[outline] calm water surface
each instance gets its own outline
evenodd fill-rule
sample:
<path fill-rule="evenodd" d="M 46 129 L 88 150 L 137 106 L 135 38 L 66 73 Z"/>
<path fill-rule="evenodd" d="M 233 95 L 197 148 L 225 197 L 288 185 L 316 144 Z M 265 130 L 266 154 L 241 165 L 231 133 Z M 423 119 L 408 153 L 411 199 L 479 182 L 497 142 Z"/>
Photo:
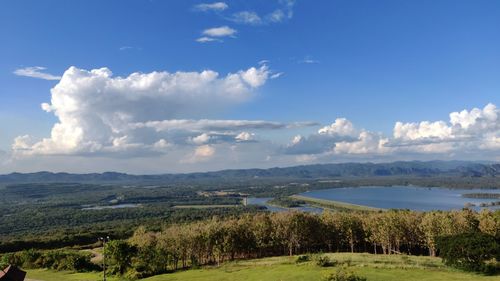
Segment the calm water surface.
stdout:
<path fill-rule="evenodd" d="M 458 189 L 413 187 L 401 186 L 387 187 L 372 186 L 366 187 L 337 188 L 311 191 L 299 194 L 301 195 L 313 198 L 331 200 L 386 209 L 394 208 L 395 209 L 407 209 L 423 211 L 461 209 L 468 203 L 472 203 L 478 206 L 480 203 L 497 201 L 499 199 L 488 199 L 466 198 L 461 195 L 465 193 L 500 193 L 499 189 Z M 476 211 L 481 208 L 475 207 Z M 499 208 L 497 206 L 488 208 Z"/>

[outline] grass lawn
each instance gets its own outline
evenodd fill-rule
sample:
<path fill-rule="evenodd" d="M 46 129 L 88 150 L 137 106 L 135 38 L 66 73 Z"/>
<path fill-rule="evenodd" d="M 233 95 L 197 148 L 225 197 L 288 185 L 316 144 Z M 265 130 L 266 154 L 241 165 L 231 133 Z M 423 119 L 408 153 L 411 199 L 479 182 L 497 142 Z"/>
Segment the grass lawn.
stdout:
<path fill-rule="evenodd" d="M 43 281 L 67 281 L 65 280 L 72 281 L 95 281 L 102 280 L 102 274 L 96 273 L 77 273 L 62 271 L 56 271 L 40 269 L 35 270 L 27 270 L 28 274 L 27 274 L 26 278 L 30 280 Z M 107 280 L 112 281 L 118 281 L 121 279 L 112 277 L 107 277 Z"/>
<path fill-rule="evenodd" d="M 351 269 L 360 275 L 366 277 L 368 281 L 442 281 L 446 280 L 453 281 L 500 281 L 500 276 L 485 276 L 467 273 L 445 267 L 439 258 L 408 256 L 388 256 L 365 254 L 336 253 L 328 254 L 331 259 L 336 260 L 340 264 L 349 264 Z M 296 264 L 294 257 L 274 257 L 261 259 L 230 262 L 226 263 L 220 267 L 206 267 L 202 269 L 180 271 L 180 272 L 155 276 L 142 280 L 147 281 L 180 281 L 184 280 L 203 281 L 312 281 L 319 281 L 324 274 L 335 271 L 336 267 L 323 268 L 316 266 L 314 262 L 308 262 Z M 95 273 L 78 273 L 56 272 L 44 270 L 34 270 L 28 272 L 28 278 L 43 281 L 94 281 L 101 280 L 100 275 Z M 114 281 L 120 279 L 108 279 Z"/>

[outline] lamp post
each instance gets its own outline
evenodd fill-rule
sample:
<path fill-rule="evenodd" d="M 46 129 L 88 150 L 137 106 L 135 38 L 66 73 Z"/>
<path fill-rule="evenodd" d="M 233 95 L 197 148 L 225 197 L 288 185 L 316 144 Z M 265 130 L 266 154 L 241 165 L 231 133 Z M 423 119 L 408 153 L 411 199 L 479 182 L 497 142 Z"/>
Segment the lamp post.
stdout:
<path fill-rule="evenodd" d="M 105 237 L 101 237 L 97 239 L 102 242 L 103 248 L 102 253 L 103 251 L 103 258 L 102 262 L 103 270 L 103 281 L 106 281 L 106 256 L 105 249 L 106 243 L 110 241 L 109 235 Z"/>

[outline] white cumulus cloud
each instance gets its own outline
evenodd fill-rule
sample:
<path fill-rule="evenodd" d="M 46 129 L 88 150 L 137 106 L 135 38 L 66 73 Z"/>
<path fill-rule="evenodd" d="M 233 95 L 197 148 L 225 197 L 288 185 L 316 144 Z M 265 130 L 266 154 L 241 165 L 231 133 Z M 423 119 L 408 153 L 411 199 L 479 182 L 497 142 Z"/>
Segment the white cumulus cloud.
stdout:
<path fill-rule="evenodd" d="M 284 149 L 285 154 L 336 156 L 357 156 L 361 155 L 372 156 L 391 156 L 393 160 L 406 155 L 439 155 L 443 157 L 460 159 L 472 155 L 486 159 L 498 159 L 500 144 L 500 111 L 495 105 L 490 103 L 483 108 L 474 108 L 470 111 L 466 110 L 450 113 L 450 121 L 426 121 L 409 123 L 395 122 L 392 137 L 387 137 L 380 133 L 373 132 L 363 129 L 358 129 L 348 120 L 344 118 L 337 118 L 334 123 L 319 129 L 317 133 L 306 136 L 295 136 Z"/>
<path fill-rule="evenodd" d="M 190 141 L 195 144 L 199 145 L 204 144 L 210 141 L 211 137 L 209 134 L 205 133 L 202 134 L 195 137 L 190 138 Z"/>
<path fill-rule="evenodd" d="M 217 114 L 226 108 L 234 106 L 252 98 L 254 90 L 264 84 L 269 76 L 267 66 L 263 66 L 221 76 L 217 72 L 209 70 L 198 72 L 167 72 L 133 73 L 126 77 L 114 77 L 108 68 L 89 70 L 70 67 L 59 82 L 51 91 L 51 102 L 42 104 L 42 109 L 55 115 L 59 120 L 53 127 L 49 138 L 36 140 L 28 136 L 18 137 L 13 144 L 14 151 L 26 154 L 69 154 L 129 151 L 135 149 L 150 149 L 164 147 L 177 141 L 176 136 L 192 136 L 197 132 L 207 130 L 231 131 L 235 129 L 263 127 L 283 128 L 288 125 L 262 121 L 227 120 L 195 119 Z"/>
<path fill-rule="evenodd" d="M 253 133 L 245 132 L 240 132 L 235 138 L 236 140 L 240 142 L 251 141 L 254 139 L 254 135 Z"/>
<path fill-rule="evenodd" d="M 215 155 L 216 151 L 215 147 L 211 145 L 203 145 L 196 147 L 192 153 L 188 154 L 185 158 L 180 161 L 182 163 L 195 163 L 207 161 L 209 160 Z"/>

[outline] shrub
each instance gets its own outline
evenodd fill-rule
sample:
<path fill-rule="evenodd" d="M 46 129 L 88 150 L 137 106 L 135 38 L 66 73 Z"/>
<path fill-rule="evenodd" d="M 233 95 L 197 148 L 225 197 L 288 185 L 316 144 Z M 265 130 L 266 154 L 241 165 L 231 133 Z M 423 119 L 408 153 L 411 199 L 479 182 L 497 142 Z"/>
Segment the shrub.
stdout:
<path fill-rule="evenodd" d="M 296 263 L 301 263 L 305 262 L 310 261 L 310 257 L 307 255 L 301 255 L 296 258 Z"/>
<path fill-rule="evenodd" d="M 316 260 L 316 264 L 319 266 L 324 267 L 329 267 L 334 266 L 338 263 L 336 261 L 332 260 L 327 256 L 325 255 L 320 255 Z"/>
<path fill-rule="evenodd" d="M 97 266 L 91 262 L 91 255 L 75 251 L 59 250 L 41 251 L 33 249 L 15 253 L 4 254 L 0 260 L 0 267 L 3 268 L 10 264 L 25 268 L 45 268 L 58 270 L 83 271 L 88 271 L 97 269 Z"/>
<path fill-rule="evenodd" d="M 439 250 L 439 254 L 443 259 L 444 263 L 447 265 L 468 271 L 483 272 L 492 274 L 497 270 L 496 267 L 488 264 L 485 262 L 499 257 L 500 247 L 498 242 L 493 236 L 479 232 L 477 233 L 468 233 L 441 237 L 437 239 L 437 249 Z"/>
<path fill-rule="evenodd" d="M 348 270 L 347 267 L 340 267 L 336 272 L 326 275 L 323 279 L 323 281 L 366 281 L 366 278 L 355 275 L 353 271 Z"/>
<path fill-rule="evenodd" d="M 2 256 L 0 260 L 0 264 L 1 270 L 9 265 L 22 266 L 22 263 L 18 255 L 16 255 L 13 253 L 7 253 L 3 255 Z"/>

